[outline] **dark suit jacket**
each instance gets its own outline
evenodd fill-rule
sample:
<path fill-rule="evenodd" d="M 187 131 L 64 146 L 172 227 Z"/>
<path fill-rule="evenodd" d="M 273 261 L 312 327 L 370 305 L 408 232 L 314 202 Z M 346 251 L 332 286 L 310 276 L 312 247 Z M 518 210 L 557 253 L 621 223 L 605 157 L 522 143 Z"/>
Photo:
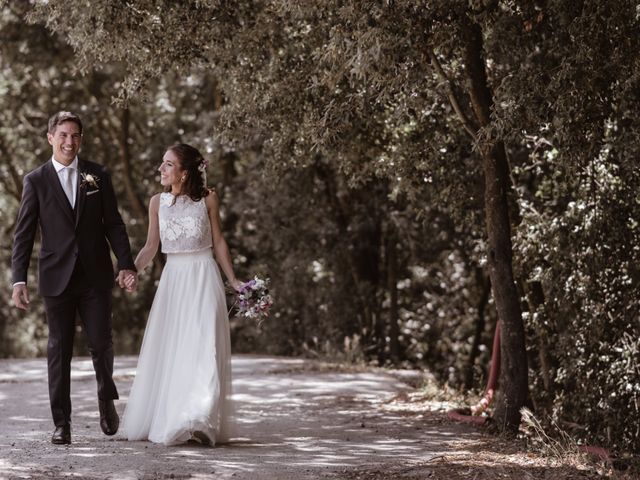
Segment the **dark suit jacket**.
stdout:
<path fill-rule="evenodd" d="M 117 258 L 117 270 L 128 269 L 135 270 L 125 226 L 117 209 L 117 203 L 110 176 L 103 167 L 95 163 L 78 159 L 78 181 L 75 209 L 71 208 L 51 160 L 25 176 L 23 182 L 23 192 L 14 237 L 12 257 L 12 268 L 13 282 L 26 281 L 28 268 L 37 228 L 41 229 L 41 250 L 39 256 L 39 291 L 42 296 L 57 296 L 63 292 L 73 272 L 78 257 L 89 281 L 93 287 L 100 289 L 111 289 L 114 284 L 114 274 L 109 245 Z M 97 178 L 97 188 L 83 181 L 83 173 Z"/>

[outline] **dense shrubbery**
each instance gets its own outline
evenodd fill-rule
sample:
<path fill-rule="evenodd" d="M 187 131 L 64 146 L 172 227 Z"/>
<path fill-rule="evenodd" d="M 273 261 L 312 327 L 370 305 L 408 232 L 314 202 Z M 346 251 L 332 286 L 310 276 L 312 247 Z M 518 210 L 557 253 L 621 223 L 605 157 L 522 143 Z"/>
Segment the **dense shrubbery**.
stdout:
<path fill-rule="evenodd" d="M 638 418 L 637 405 L 640 387 L 638 328 L 640 300 L 638 288 L 640 253 L 640 231 L 637 226 L 639 173 L 636 168 L 628 169 L 602 158 L 595 159 L 584 173 L 575 177 L 569 176 L 549 151 L 545 170 L 530 202 L 522 201 L 524 216 L 516 239 L 523 272 L 528 272 L 528 281 L 540 287 L 538 293 L 531 287 L 528 297 L 531 308 L 527 315 L 531 353 L 536 359 L 533 375 L 532 397 L 540 410 L 552 412 L 555 418 L 579 424 L 566 427 L 582 438 L 596 438 L 600 443 L 618 446 L 638 444 L 638 424 L 627 419 Z"/>

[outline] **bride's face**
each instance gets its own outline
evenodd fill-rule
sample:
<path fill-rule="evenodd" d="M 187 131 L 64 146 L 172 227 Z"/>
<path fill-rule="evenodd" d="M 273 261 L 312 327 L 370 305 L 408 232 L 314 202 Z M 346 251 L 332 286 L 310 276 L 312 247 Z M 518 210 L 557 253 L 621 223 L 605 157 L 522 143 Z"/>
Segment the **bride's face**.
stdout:
<path fill-rule="evenodd" d="M 160 173 L 160 182 L 162 186 L 174 186 L 179 187 L 181 183 L 184 172 L 181 167 L 179 158 L 169 149 L 165 154 L 162 162 L 158 170 Z"/>

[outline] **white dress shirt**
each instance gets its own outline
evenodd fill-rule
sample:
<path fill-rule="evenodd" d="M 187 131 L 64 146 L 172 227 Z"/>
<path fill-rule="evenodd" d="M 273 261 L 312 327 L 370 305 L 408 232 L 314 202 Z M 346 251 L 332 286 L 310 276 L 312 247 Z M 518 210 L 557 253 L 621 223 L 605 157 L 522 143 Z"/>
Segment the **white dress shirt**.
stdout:
<path fill-rule="evenodd" d="M 75 204 L 77 186 L 78 170 L 78 158 L 76 156 L 70 165 L 66 166 L 52 158 L 51 160 L 56 171 L 62 187 L 70 201 L 71 207 L 73 208 Z M 66 176 L 71 175 L 71 191 L 67 192 Z"/>

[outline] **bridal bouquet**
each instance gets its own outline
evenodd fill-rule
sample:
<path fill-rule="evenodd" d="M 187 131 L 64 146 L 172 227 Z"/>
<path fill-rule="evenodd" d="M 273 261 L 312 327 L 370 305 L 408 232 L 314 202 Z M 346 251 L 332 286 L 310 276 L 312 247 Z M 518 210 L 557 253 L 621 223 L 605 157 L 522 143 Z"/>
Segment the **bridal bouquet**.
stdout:
<path fill-rule="evenodd" d="M 269 314 L 273 301 L 268 289 L 269 279 L 260 279 L 257 275 L 254 278 L 242 284 L 240 289 L 237 293 L 238 314 L 245 317 L 257 320 L 259 326 Z"/>

